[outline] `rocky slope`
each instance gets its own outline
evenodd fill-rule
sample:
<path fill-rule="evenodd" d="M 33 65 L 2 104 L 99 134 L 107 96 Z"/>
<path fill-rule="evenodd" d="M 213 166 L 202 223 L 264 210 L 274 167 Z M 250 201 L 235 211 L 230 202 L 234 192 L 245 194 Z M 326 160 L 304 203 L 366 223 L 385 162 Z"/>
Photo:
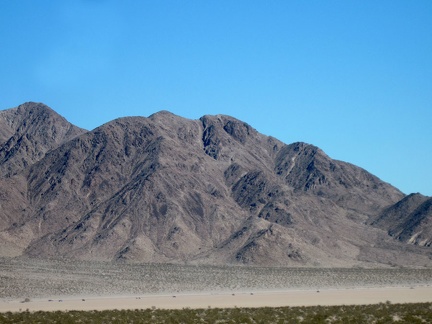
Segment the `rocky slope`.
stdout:
<path fill-rule="evenodd" d="M 0 170 L 2 177 L 9 177 L 20 172 L 39 160 L 44 157 L 45 153 L 55 148 L 76 136 L 86 131 L 69 123 L 65 119 L 43 104 L 26 103 L 14 109 L 5 110 L 0 112 Z"/>
<path fill-rule="evenodd" d="M 301 266 L 347 266 L 377 264 L 426 265 L 431 263 L 431 250 L 424 244 L 412 245 L 391 237 L 393 221 L 384 221 L 389 208 L 405 197 L 400 191 L 360 168 L 344 162 L 333 160 L 315 146 L 303 143 L 285 144 L 271 137 L 264 136 L 245 123 L 228 116 L 205 116 L 198 120 L 188 120 L 164 111 L 148 117 L 130 117 L 117 119 L 88 132 L 73 126 L 42 104 L 28 103 L 16 108 L 0 112 L 1 167 L 0 190 L 0 255 L 24 255 L 43 258 L 52 257 L 139 262 L 173 262 Z M 417 222 L 426 233 L 431 226 L 426 222 Z M 430 209 L 424 207 L 425 213 L 430 216 Z"/>
<path fill-rule="evenodd" d="M 377 219 L 372 222 L 372 225 L 375 225 L 388 231 L 388 234 L 403 242 L 406 242 L 411 244 L 430 247 L 432 243 L 432 197 L 426 197 L 418 193 L 416 194 L 410 194 L 395 204 L 389 207 L 381 213 Z"/>

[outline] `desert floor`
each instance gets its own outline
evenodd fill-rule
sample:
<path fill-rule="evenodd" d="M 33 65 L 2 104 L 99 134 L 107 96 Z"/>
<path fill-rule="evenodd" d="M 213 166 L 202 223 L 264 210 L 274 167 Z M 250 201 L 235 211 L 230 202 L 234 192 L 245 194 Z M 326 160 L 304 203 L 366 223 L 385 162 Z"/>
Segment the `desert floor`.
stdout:
<path fill-rule="evenodd" d="M 293 306 L 334 305 L 352 305 L 373 304 L 383 302 L 399 303 L 432 302 L 432 287 L 398 288 L 386 288 L 324 289 L 319 291 L 313 290 L 298 290 L 250 293 L 210 293 L 166 295 L 121 296 L 99 297 L 69 297 L 57 300 L 39 298 L 25 302 L 18 300 L 0 300 L 0 312 L 13 311 L 47 311 L 128 309 L 164 308 L 164 309 L 201 308 L 266 307 Z"/>
<path fill-rule="evenodd" d="M 432 268 L 410 269 L 385 268 L 377 269 L 342 269 L 248 267 L 142 264 L 119 264 L 91 262 L 75 262 L 65 261 L 0 258 L 0 312 L 26 310 L 85 310 L 163 308 L 181 308 L 292 306 L 359 304 L 369 304 L 389 301 L 393 303 L 418 302 L 432 302 Z"/>

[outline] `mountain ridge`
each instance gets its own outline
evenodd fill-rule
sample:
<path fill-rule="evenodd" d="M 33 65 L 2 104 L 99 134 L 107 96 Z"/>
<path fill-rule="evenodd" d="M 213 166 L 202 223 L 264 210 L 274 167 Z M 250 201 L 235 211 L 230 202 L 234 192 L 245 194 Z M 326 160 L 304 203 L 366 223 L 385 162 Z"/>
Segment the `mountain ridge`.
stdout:
<path fill-rule="evenodd" d="M 8 170 L 0 178 L 0 203 L 2 207 L 0 218 L 0 242 L 4 243 L 0 253 L 45 258 L 61 257 L 91 260 L 134 262 L 175 262 L 288 266 L 364 266 L 369 264 L 430 265 L 431 252 L 427 244 L 416 244 L 416 240 L 392 238 L 388 223 L 381 221 L 383 213 L 406 197 L 403 193 L 365 170 L 348 163 L 331 159 L 319 148 L 302 142 L 287 144 L 258 132 L 248 124 L 227 115 L 206 115 L 197 120 L 191 120 L 163 111 L 144 117 L 124 117 L 113 120 L 90 131 L 82 130 L 49 113 L 51 123 L 43 123 L 43 112 L 38 123 L 29 122 L 27 112 L 42 104 L 26 103 L 17 110 L 22 118 L 32 125 L 22 136 L 41 134 L 41 129 L 56 130 L 56 137 L 48 136 L 51 141 L 39 149 L 40 140 L 27 142 L 33 155 L 17 154 L 26 163 L 11 163 L 4 160 L 0 165 L 1 170 Z M 429 239 L 430 209 L 426 208 L 419 226 L 424 227 L 422 241 Z M 0 150 L 6 151 L 7 137 L 19 132 L 11 127 L 0 134 L 4 138 Z M 0 125 L 4 120 L 5 112 L 0 113 Z"/>

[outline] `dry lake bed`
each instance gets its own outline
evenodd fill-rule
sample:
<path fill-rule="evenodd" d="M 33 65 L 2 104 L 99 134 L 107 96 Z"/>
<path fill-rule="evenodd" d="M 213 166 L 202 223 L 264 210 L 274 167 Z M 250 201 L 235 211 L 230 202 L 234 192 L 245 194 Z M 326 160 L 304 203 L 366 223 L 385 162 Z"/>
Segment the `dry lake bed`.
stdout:
<path fill-rule="evenodd" d="M 386 268 L 374 269 L 352 268 L 282 268 L 260 267 L 188 265 L 166 264 L 119 264 L 100 262 L 45 260 L 14 258 L 0 258 L 0 311 L 38 310 L 107 309 L 166 308 L 246 307 L 356 304 L 368 304 L 388 301 L 397 303 L 410 302 L 432 302 L 432 268 Z"/>

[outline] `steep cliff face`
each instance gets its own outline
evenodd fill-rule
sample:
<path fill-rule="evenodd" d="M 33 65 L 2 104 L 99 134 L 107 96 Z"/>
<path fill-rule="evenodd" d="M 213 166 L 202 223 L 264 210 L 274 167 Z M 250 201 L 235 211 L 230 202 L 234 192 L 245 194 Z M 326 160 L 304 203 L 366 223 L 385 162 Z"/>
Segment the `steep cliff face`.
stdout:
<path fill-rule="evenodd" d="M 0 180 L 0 238 L 2 255 L 20 255 L 137 262 L 195 262 L 199 263 L 304 266 L 348 266 L 384 263 L 411 265 L 429 263 L 430 250 L 424 247 L 411 247 L 388 236 L 383 227 L 369 225 L 382 213 L 405 196 L 400 191 L 362 169 L 350 164 L 333 160 L 315 146 L 303 143 L 285 144 L 271 137 L 264 136 L 245 123 L 229 116 L 205 116 L 198 120 L 189 120 L 163 111 L 147 117 L 129 117 L 117 119 L 88 132 L 71 125 L 44 105 L 29 103 L 14 109 L 0 112 L 0 122 L 6 125 L 0 133 L 2 160 L 0 167 L 4 171 Z M 419 222 L 421 228 L 429 225 Z"/>

